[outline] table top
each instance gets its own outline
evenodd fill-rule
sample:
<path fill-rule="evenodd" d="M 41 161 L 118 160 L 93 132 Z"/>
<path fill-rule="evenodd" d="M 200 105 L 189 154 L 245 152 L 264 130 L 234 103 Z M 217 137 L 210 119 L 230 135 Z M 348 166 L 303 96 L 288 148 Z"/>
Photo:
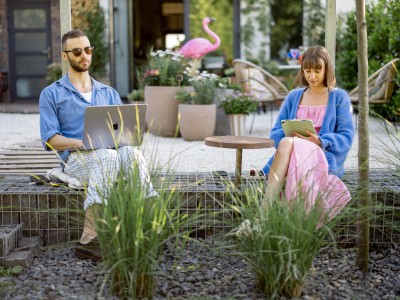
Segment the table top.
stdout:
<path fill-rule="evenodd" d="M 205 144 L 209 146 L 216 147 L 226 148 L 239 149 L 254 149 L 269 148 L 274 146 L 274 142 L 272 139 L 264 138 L 249 136 L 214 136 L 210 137 L 205 137 Z"/>

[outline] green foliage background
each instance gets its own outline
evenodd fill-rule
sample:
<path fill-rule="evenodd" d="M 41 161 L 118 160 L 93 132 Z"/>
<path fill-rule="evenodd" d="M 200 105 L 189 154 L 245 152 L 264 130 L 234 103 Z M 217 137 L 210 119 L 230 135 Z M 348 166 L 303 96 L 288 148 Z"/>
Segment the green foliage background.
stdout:
<path fill-rule="evenodd" d="M 399 31 L 400 17 L 400 1 L 386 0 L 379 0 L 374 3 L 366 3 L 366 14 L 368 38 L 368 52 L 369 76 L 379 68 L 394 58 L 400 57 L 400 35 Z M 344 17 L 343 22 L 337 31 L 337 47 L 336 74 L 338 86 L 350 90 L 358 85 L 357 46 L 357 36 L 356 17 L 355 12 L 351 12 Z M 392 101 L 389 104 L 389 110 L 382 106 L 371 106 L 371 110 L 373 110 L 387 119 L 392 121 L 400 118 L 400 92 L 399 88 L 400 76 L 397 71 L 395 90 L 392 97 Z"/>
<path fill-rule="evenodd" d="M 83 30 L 87 34 L 89 39 L 91 43 L 95 48 L 92 57 L 92 61 L 91 68 L 90 72 L 93 77 L 98 78 L 104 75 L 106 70 L 106 66 L 108 62 L 109 56 L 109 48 L 105 40 L 105 16 L 104 11 L 101 6 L 97 3 L 93 9 L 89 10 L 81 10 L 78 14 L 80 20 L 79 29 Z"/>
<path fill-rule="evenodd" d="M 279 50 L 284 46 L 287 41 L 288 45 L 288 48 L 296 48 L 302 45 L 302 1 L 296 0 L 297 1 L 289 0 L 270 0 L 271 9 L 271 13 L 273 21 L 271 28 L 271 57 L 278 57 Z"/>
<path fill-rule="evenodd" d="M 189 16 L 190 20 L 190 39 L 200 37 L 208 39 L 213 42 L 208 35 L 204 31 L 202 27 L 202 20 L 208 16 L 217 20 L 208 27 L 221 38 L 221 46 L 215 51 L 210 53 L 210 56 L 214 56 L 225 55 L 228 63 L 231 63 L 233 56 L 233 7 L 232 0 L 191 0 L 190 5 L 190 12 Z"/>

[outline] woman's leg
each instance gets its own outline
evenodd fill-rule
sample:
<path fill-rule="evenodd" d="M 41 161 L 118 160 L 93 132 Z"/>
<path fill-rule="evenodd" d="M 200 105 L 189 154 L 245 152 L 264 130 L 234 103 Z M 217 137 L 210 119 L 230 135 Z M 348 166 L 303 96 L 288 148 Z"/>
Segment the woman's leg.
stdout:
<path fill-rule="evenodd" d="M 270 169 L 268 176 L 267 193 L 267 197 L 271 199 L 276 199 L 279 195 L 281 191 L 286 177 L 293 148 L 293 138 L 287 137 L 281 140 L 276 151 L 275 156 Z"/>

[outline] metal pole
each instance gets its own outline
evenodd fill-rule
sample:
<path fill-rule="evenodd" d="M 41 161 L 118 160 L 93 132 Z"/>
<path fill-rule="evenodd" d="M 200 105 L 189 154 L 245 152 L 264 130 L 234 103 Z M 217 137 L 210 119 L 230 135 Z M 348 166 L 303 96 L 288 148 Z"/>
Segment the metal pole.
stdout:
<path fill-rule="evenodd" d="M 114 2 L 113 0 L 109 0 L 109 33 L 110 61 L 110 85 L 114 87 L 115 87 L 115 63 L 114 34 Z"/>
<path fill-rule="evenodd" d="M 240 58 L 240 42 L 241 37 L 240 30 L 241 26 L 240 21 L 241 23 L 240 14 L 241 16 L 240 7 L 240 0 L 235 0 L 233 1 L 234 5 L 234 10 L 233 14 L 234 20 L 233 19 L 234 29 L 234 58 Z"/>
<path fill-rule="evenodd" d="M 60 26 L 61 36 L 67 32 L 71 30 L 71 4 L 70 0 L 60 0 Z M 62 60 L 62 75 L 66 74 L 68 70 L 68 64 L 66 61 Z"/>
<path fill-rule="evenodd" d="M 336 0 L 326 0 L 325 29 L 325 47 L 327 50 L 331 58 L 333 67 L 335 70 L 335 60 L 336 38 Z"/>
<path fill-rule="evenodd" d="M 184 0 L 184 30 L 185 40 L 184 42 L 188 41 L 190 38 L 190 0 Z"/>

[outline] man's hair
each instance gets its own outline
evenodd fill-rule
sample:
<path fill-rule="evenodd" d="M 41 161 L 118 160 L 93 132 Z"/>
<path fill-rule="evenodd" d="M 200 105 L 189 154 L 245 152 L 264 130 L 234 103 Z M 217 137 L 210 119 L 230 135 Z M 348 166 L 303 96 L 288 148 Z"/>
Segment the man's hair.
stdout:
<path fill-rule="evenodd" d="M 302 60 L 301 69 L 300 84 L 306 86 L 310 86 L 306 79 L 304 73 L 304 69 L 322 69 L 323 65 L 325 68 L 325 75 L 323 83 L 325 87 L 332 88 L 336 85 L 336 80 L 333 69 L 332 63 L 329 54 L 325 48 L 321 46 L 312 46 L 303 53 Z"/>
<path fill-rule="evenodd" d="M 82 37 L 87 37 L 87 36 L 82 30 L 78 29 L 77 29 L 65 33 L 62 37 L 62 48 L 64 49 L 65 44 L 68 39 L 70 39 Z"/>

